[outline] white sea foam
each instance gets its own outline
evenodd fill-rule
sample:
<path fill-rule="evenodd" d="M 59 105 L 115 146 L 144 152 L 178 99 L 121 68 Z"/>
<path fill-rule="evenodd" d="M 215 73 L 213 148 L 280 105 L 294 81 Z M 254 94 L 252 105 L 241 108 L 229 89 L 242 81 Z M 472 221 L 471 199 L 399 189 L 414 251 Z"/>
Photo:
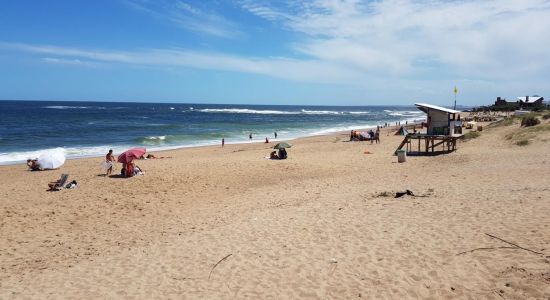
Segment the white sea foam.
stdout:
<path fill-rule="evenodd" d="M 41 108 L 52 109 L 58 109 L 62 110 L 69 109 L 97 109 L 102 110 L 107 109 L 107 107 L 101 106 L 67 106 L 59 105 L 56 105 L 52 106 L 44 106 Z"/>
<path fill-rule="evenodd" d="M 349 114 L 358 115 L 363 115 L 368 114 L 371 112 L 365 111 L 350 111 Z"/>
<path fill-rule="evenodd" d="M 300 111 L 291 111 L 269 110 L 256 110 L 252 109 L 230 108 L 225 109 L 199 109 L 194 111 L 197 111 L 207 113 L 227 113 L 250 114 L 269 114 L 292 115 L 302 114 L 313 115 L 334 115 L 345 114 L 345 112 L 324 110 L 309 110 L 303 109 Z M 369 112 L 348 112 L 350 113 L 365 114 Z"/>
<path fill-rule="evenodd" d="M 406 117 L 417 116 L 424 113 L 421 111 L 397 111 L 389 113 L 390 116 L 402 116 Z"/>
<path fill-rule="evenodd" d="M 85 109 L 90 107 L 82 106 L 45 106 L 41 108 L 54 109 Z"/>
<path fill-rule="evenodd" d="M 276 110 L 263 110 L 243 109 L 233 108 L 230 108 L 226 109 L 200 109 L 195 111 L 197 111 L 207 113 L 231 113 L 250 114 L 299 114 L 299 112 L 280 111 Z"/>
<path fill-rule="evenodd" d="M 145 137 L 145 139 L 150 140 L 165 140 L 166 138 L 166 136 L 148 136 L 150 137 Z"/>
<path fill-rule="evenodd" d="M 322 110 L 324 111 L 312 110 L 308 110 L 302 109 L 302 112 L 306 114 L 323 115 L 332 115 L 343 114 L 342 112 L 334 111 L 330 111 Z"/>
<path fill-rule="evenodd" d="M 49 148 L 45 149 L 33 151 L 19 152 L 0 153 L 0 165 L 8 164 L 13 163 L 20 162 L 24 162 L 28 159 L 37 159 L 42 154 L 49 152 L 56 152 L 60 151 L 66 153 L 65 148 Z"/>

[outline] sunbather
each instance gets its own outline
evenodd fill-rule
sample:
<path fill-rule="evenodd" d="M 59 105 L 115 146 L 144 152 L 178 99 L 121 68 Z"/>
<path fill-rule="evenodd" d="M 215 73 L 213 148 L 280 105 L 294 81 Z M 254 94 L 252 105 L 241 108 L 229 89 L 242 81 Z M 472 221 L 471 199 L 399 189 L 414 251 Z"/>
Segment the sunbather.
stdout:
<path fill-rule="evenodd" d="M 27 162 L 27 164 L 32 171 L 37 171 L 42 170 L 41 166 L 40 165 L 37 160 L 38 159 L 28 159 Z"/>
<path fill-rule="evenodd" d="M 51 182 L 48 184 L 49 188 L 50 191 L 54 191 L 59 190 L 59 188 L 63 187 L 63 186 L 67 181 L 69 175 L 67 174 L 62 174 L 60 179 L 53 182 Z"/>
<path fill-rule="evenodd" d="M 136 165 L 134 168 L 134 176 L 137 175 L 144 175 L 144 173 L 142 169 L 138 166 Z"/>
<path fill-rule="evenodd" d="M 287 154 L 286 149 L 282 148 L 280 149 L 279 150 L 278 155 L 279 159 L 285 159 L 287 158 Z"/>
<path fill-rule="evenodd" d="M 277 153 L 276 151 L 272 151 L 270 154 L 270 159 L 279 159 L 279 156 L 278 158 Z"/>

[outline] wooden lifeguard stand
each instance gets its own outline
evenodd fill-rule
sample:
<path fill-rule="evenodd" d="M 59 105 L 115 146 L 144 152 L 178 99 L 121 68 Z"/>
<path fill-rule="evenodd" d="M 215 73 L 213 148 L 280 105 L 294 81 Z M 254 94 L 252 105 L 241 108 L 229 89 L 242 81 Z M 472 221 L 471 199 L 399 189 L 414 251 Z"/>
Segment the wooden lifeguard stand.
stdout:
<path fill-rule="evenodd" d="M 463 136 L 462 131 L 462 122 L 460 119 L 460 111 L 423 103 L 415 103 L 415 106 L 427 114 L 427 129 L 426 133 L 408 133 L 402 142 L 396 150 L 400 150 L 405 147 L 408 154 L 425 154 L 448 153 L 457 150 L 457 140 Z M 418 147 L 418 151 L 413 151 L 413 141 L 417 141 Z M 438 146 L 442 147 L 442 151 L 435 151 Z"/>

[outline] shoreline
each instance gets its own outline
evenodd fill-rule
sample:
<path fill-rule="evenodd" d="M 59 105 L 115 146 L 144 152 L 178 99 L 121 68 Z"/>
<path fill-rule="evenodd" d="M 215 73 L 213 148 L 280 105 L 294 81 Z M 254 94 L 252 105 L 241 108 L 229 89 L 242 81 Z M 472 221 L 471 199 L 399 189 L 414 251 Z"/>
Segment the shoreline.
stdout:
<path fill-rule="evenodd" d="M 119 146 L 113 147 L 115 148 L 126 149 L 124 150 L 120 150 L 117 155 L 129 149 L 137 147 L 142 147 L 146 148 L 148 152 L 162 153 L 164 152 L 198 148 L 215 147 L 221 145 L 221 140 L 216 144 L 197 144 L 176 146 L 160 147 L 160 150 L 154 147 L 149 148 L 148 146 L 140 145 L 125 147 Z M 335 131 L 331 131 L 324 133 L 314 134 L 302 136 L 297 136 L 286 139 L 276 138 L 278 139 L 269 139 L 270 143 L 286 141 L 293 141 L 305 138 L 337 135 L 349 132 L 341 130 Z M 96 154 L 72 156 L 67 156 L 67 160 L 91 159 L 96 158 L 103 157 L 106 152 L 111 148 L 107 145 L 103 154 Z M 250 142 L 252 141 L 225 142 L 225 145 L 227 145 L 266 144 L 260 140 Z M 0 168 L 3 166 L 22 165 L 26 164 L 26 159 L 21 160 L 10 162 L 0 162 Z M 42 150 L 26 151 L 21 153 L 35 153 L 46 152 L 53 149 L 62 149 L 65 151 L 72 148 L 61 147 L 56 148 L 50 148 Z M 399 122 L 408 122 L 408 126 L 414 124 L 419 126 L 420 122 L 416 122 L 418 118 L 413 120 L 396 121 Z M 376 128 L 377 126 L 353 129 L 359 131 L 363 131 Z M 382 129 L 398 129 L 399 126 L 395 125 L 391 125 L 387 127 L 379 127 Z M 98 148 L 101 146 L 93 146 L 93 148 Z M 19 154 L 22 156 L 25 154 Z"/>

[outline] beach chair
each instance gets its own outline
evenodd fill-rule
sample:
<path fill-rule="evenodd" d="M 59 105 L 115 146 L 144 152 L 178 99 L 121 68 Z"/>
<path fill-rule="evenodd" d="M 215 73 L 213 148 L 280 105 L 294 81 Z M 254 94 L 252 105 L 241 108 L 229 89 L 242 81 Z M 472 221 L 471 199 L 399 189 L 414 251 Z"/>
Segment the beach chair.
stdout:
<path fill-rule="evenodd" d="M 50 189 L 48 190 L 51 191 L 57 191 L 64 186 L 68 179 L 69 175 L 67 174 L 62 174 L 59 180 L 52 182 L 51 181 L 48 185 Z"/>

